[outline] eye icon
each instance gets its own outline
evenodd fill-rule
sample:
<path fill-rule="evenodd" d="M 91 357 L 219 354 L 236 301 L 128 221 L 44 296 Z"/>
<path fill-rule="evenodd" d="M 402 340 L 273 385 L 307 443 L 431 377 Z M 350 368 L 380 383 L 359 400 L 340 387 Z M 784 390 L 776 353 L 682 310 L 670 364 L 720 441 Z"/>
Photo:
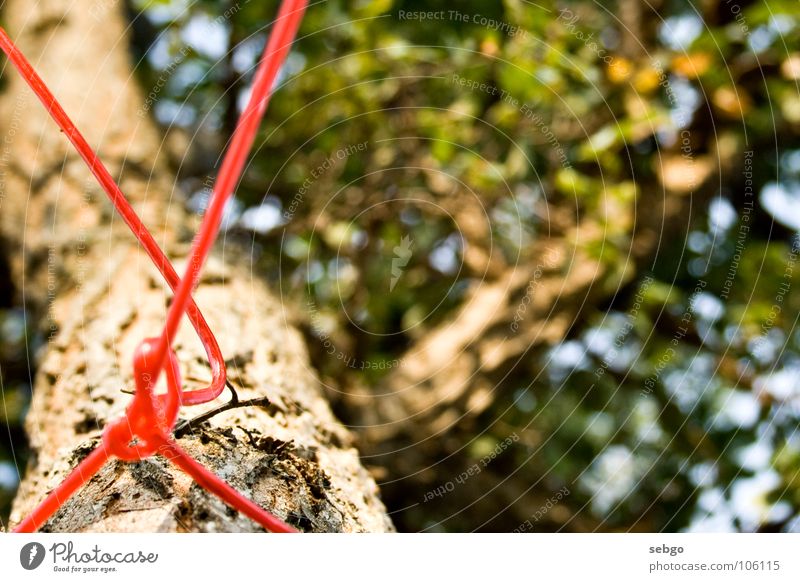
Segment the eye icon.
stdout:
<path fill-rule="evenodd" d="M 20 552 L 20 562 L 23 568 L 27 570 L 33 570 L 39 567 L 42 563 L 45 557 L 45 549 L 43 545 L 37 542 L 30 542 L 23 546 Z"/>

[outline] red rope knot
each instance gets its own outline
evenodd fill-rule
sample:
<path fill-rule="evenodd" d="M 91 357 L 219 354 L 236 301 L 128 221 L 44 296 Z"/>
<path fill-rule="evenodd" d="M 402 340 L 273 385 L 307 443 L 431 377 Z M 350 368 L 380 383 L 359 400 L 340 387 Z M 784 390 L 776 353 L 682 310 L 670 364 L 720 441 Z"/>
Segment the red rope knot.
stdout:
<path fill-rule="evenodd" d="M 125 415 L 107 425 L 102 436 L 103 442 L 108 452 L 125 461 L 137 461 L 148 457 L 157 452 L 174 427 L 181 404 L 180 389 L 181 383 L 177 357 L 172 349 L 168 350 L 168 363 L 166 367 L 167 393 L 159 395 L 155 394 L 155 370 L 158 364 L 155 355 L 159 338 L 147 338 L 141 342 L 134 353 L 133 362 L 135 389 L 133 398 L 126 410 Z"/>
<path fill-rule="evenodd" d="M 18 532 L 34 532 L 51 516 L 112 457 L 128 461 L 137 461 L 158 453 L 192 477 L 197 483 L 269 530 L 276 532 L 295 532 L 292 527 L 242 495 L 195 460 L 174 441 L 172 434 L 180 406 L 207 402 L 217 397 L 225 384 L 225 366 L 217 341 L 191 296 L 203 264 L 218 233 L 226 200 L 231 196 L 241 176 L 278 73 L 291 47 L 307 4 L 307 0 L 283 0 L 274 27 L 257 70 L 250 99 L 238 122 L 222 164 L 209 205 L 192 249 L 189 265 L 183 279 L 179 277 L 149 231 L 143 224 L 107 170 L 37 73 L 1 27 L 0 48 L 6 53 L 79 153 L 108 195 L 114 205 L 175 293 L 161 337 L 145 339 L 136 349 L 133 364 L 135 384 L 134 396 L 123 417 L 110 423 L 103 432 L 101 446 L 95 449 L 14 529 Z M 184 313 L 188 316 L 205 346 L 212 372 L 212 383 L 206 388 L 182 393 L 178 362 L 171 345 Z M 166 370 L 167 393 L 156 394 L 155 390 L 162 369 Z"/>

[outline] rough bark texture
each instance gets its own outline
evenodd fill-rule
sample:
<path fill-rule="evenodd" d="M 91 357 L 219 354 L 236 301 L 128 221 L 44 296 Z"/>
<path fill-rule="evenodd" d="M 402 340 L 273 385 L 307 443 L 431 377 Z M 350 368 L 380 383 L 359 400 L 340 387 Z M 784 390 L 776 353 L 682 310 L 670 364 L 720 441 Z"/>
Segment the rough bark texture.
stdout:
<path fill-rule="evenodd" d="M 33 456 L 12 511 L 12 527 L 95 445 L 105 423 L 121 414 L 130 397 L 122 391 L 132 388 L 130 360 L 138 341 L 159 332 L 170 293 L 83 165 L 15 71 L 5 68 L 8 84 L 0 99 L 2 141 L 0 207 L 0 228 L 10 257 L 18 298 L 41 319 L 43 334 L 49 341 L 40 349 L 32 407 L 27 420 Z M 178 441 L 194 456 L 249 497 L 301 529 L 311 531 L 388 531 L 392 529 L 374 481 L 361 465 L 349 433 L 335 420 L 309 367 L 305 347 L 299 334 L 285 322 L 282 306 L 246 267 L 247 257 L 232 257 L 229 248 L 224 261 L 219 253 L 211 259 L 196 296 L 228 359 L 230 378 L 243 399 L 268 396 L 271 406 L 241 408 L 220 414 Z M 121 3 L 114 0 L 11 0 L 3 13 L 10 33 L 32 61 L 122 185 L 124 191 L 182 273 L 181 257 L 186 256 L 195 221 L 172 200 L 174 184 L 159 157 L 163 145 L 151 123 L 137 114 L 144 97 L 132 78 Z M 138 463 L 111 462 L 43 528 L 52 531 L 249 531 L 261 528 L 228 508 L 158 456 Z M 210 376 L 202 348 L 187 321 L 176 344 L 185 384 L 200 387 Z M 184 409 L 183 416 L 193 417 L 211 406 Z"/>

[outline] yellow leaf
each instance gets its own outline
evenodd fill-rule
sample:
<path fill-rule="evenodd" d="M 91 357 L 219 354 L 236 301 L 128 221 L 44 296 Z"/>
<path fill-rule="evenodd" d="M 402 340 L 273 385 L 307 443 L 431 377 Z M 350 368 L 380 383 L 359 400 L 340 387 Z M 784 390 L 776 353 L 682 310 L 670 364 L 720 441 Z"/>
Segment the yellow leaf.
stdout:
<path fill-rule="evenodd" d="M 480 47 L 481 51 L 484 55 L 491 56 L 496 56 L 500 51 L 499 46 L 496 40 L 491 37 L 486 37 L 481 43 Z"/>
<path fill-rule="evenodd" d="M 714 167 L 713 162 L 707 156 L 689 157 L 682 155 L 666 155 L 659 158 L 654 158 L 653 163 L 660 180 L 667 191 L 677 194 L 689 194 L 697 190 L 711 174 Z"/>
<path fill-rule="evenodd" d="M 785 60 L 784 60 L 781 66 L 781 72 L 786 79 L 792 80 L 796 80 L 800 79 L 800 53 L 793 53 Z"/>
<path fill-rule="evenodd" d="M 690 79 L 698 78 L 708 71 L 712 63 L 711 55 L 704 52 L 691 53 L 691 54 L 676 56 L 672 61 L 672 68 L 675 72 L 684 76 Z"/>
<path fill-rule="evenodd" d="M 612 83 L 619 84 L 626 82 L 633 75 L 633 65 L 629 60 L 623 57 L 614 57 L 608 66 L 607 71 L 607 76 Z"/>
<path fill-rule="evenodd" d="M 638 93 L 650 93 L 657 89 L 661 81 L 661 77 L 658 71 L 650 67 L 647 67 L 637 72 L 637 73 L 634 79 L 634 87 Z"/>
<path fill-rule="evenodd" d="M 714 92 L 713 97 L 713 102 L 717 109 L 723 114 L 731 118 L 740 119 L 752 109 L 752 102 L 748 94 L 742 89 L 735 90 L 730 87 L 721 87 Z"/>
<path fill-rule="evenodd" d="M 781 110 L 785 119 L 792 123 L 800 123 L 800 98 L 795 94 L 793 95 L 789 94 L 781 100 Z"/>

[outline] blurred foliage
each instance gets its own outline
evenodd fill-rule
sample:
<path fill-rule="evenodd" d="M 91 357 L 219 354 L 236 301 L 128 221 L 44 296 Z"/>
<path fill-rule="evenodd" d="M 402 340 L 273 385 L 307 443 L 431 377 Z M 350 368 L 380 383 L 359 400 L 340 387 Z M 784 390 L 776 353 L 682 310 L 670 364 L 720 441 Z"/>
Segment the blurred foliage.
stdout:
<path fill-rule="evenodd" d="M 425 491 L 391 491 L 387 501 L 400 528 L 408 530 L 512 530 L 565 485 L 571 492 L 534 527 L 538 530 L 800 530 L 800 373 L 800 337 L 795 327 L 800 298 L 796 290 L 800 189 L 800 26 L 796 0 L 653 2 L 657 15 L 638 2 L 357 1 L 329 0 L 311 5 L 246 174 L 227 216 L 226 235 L 253 249 L 254 264 L 304 322 L 314 363 L 327 383 L 343 389 L 355 380 L 371 387 L 388 375 L 408 348 L 454 313 L 476 281 L 494 281 L 533 258 L 538 240 L 567 233 L 581 219 L 580 250 L 613 273 L 636 267 L 629 283 L 602 303 L 583 310 L 563 342 L 524 357 L 493 393 L 492 407 L 442 441 L 448 461 L 432 481 L 441 484 L 478 461 L 512 433 L 520 438 L 457 493 L 421 504 Z M 150 110 L 166 132 L 165 145 L 193 210 L 203 210 L 209 176 L 233 127 L 278 2 L 133 1 L 130 8 L 137 69 Z M 632 237 L 648 226 L 660 234 L 654 251 L 630 264 Z M 676 225 L 658 232 L 663 207 L 690 208 Z M 444 15 L 427 18 L 407 17 L 420 11 Z M 336 411 L 347 421 L 346 405 Z"/>
<path fill-rule="evenodd" d="M 7 285 L 0 292 L 0 526 L 4 525 L 4 521 L 8 516 L 12 499 L 27 461 L 26 438 L 22 424 L 30 402 L 29 353 L 31 336 L 24 310 L 12 308 L 12 288 Z M 4 261 L 0 258 L 0 279 L 10 280 L 8 268 Z"/>

